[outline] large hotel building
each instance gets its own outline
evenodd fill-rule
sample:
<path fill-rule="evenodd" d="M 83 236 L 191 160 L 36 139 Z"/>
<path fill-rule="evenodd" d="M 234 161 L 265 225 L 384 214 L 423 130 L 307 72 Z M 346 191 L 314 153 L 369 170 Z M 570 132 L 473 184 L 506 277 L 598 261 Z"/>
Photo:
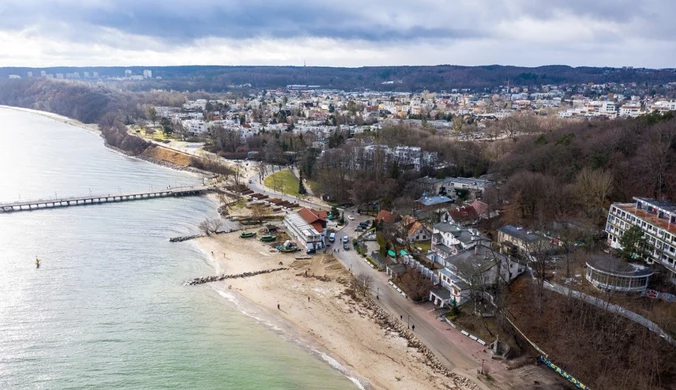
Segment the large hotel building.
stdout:
<path fill-rule="evenodd" d="M 676 283 L 676 203 L 669 201 L 634 197 L 635 203 L 613 203 L 610 208 L 605 231 L 608 233 L 608 242 L 612 248 L 621 248 L 620 239 L 623 233 L 633 225 L 638 226 L 643 232 L 648 244 L 648 250 L 652 257 L 648 264 L 659 264 L 667 269 L 670 273 L 671 282 Z"/>

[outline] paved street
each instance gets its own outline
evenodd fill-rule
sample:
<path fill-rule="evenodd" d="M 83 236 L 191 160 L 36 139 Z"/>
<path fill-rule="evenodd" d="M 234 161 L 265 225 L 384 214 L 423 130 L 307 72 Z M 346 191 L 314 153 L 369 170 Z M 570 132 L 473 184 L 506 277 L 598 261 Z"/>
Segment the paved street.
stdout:
<path fill-rule="evenodd" d="M 371 292 L 373 296 L 382 307 L 396 317 L 400 317 L 401 321 L 409 325 L 415 325 L 415 332 L 419 339 L 428 346 L 447 367 L 461 374 L 468 376 L 475 374 L 477 368 L 481 367 L 481 360 L 486 359 L 485 365 L 495 370 L 502 368 L 499 364 L 489 361 L 483 353 L 481 345 L 467 338 L 444 322 L 437 319 L 431 304 L 414 304 L 388 285 L 388 277 L 386 273 L 374 270 L 352 247 L 352 238 L 356 237 L 355 230 L 359 223 L 371 218 L 357 214 L 352 210 L 348 209 L 345 213 L 346 226 L 341 230 L 336 232 L 336 242 L 332 244 L 331 248 L 340 249 L 335 254 L 341 263 L 354 274 L 364 274 L 371 275 L 373 279 Z M 258 175 L 254 173 L 248 186 L 254 191 L 292 201 L 298 201 L 294 198 L 271 191 L 258 181 Z M 302 206 L 327 209 L 327 206 L 304 201 L 299 202 Z M 342 239 L 345 235 L 349 236 L 350 251 L 343 250 Z M 353 216 L 355 220 L 349 220 L 349 216 Z"/>

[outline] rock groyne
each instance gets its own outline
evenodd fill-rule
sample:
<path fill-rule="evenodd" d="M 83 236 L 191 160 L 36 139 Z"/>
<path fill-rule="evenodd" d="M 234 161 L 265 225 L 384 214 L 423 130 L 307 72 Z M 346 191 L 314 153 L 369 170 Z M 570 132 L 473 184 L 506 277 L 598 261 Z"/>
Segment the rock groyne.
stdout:
<path fill-rule="evenodd" d="M 288 268 L 284 267 L 279 268 L 249 272 L 238 274 L 224 275 L 226 274 L 209 276 L 205 277 L 197 278 L 185 283 L 185 285 L 196 285 L 219 281 L 228 279 L 245 278 L 279 271 L 288 270 Z"/>

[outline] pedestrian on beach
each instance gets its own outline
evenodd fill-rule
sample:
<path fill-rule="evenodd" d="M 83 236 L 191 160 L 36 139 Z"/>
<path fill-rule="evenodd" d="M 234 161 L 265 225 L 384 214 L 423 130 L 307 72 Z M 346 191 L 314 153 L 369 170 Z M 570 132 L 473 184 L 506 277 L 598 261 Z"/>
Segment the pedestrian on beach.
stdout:
<path fill-rule="evenodd" d="M 280 304 L 277 304 L 277 305 L 278 310 L 282 310 L 280 308 Z"/>
<path fill-rule="evenodd" d="M 308 295 L 308 302 L 310 302 L 310 297 Z"/>
<path fill-rule="evenodd" d="M 412 325 L 412 331 L 415 331 L 415 325 Z"/>
<path fill-rule="evenodd" d="M 403 320 L 403 315 L 400 315 L 400 320 Z"/>

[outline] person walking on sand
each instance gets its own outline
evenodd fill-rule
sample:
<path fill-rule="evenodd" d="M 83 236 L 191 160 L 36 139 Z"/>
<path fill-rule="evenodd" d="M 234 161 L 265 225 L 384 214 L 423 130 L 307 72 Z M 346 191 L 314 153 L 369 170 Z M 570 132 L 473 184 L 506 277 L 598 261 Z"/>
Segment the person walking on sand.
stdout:
<path fill-rule="evenodd" d="M 39 270 L 40 266 L 40 261 L 38 257 L 36 255 L 36 268 L 38 268 Z"/>
<path fill-rule="evenodd" d="M 310 297 L 308 296 L 307 300 L 308 298 L 308 302 L 310 302 Z"/>
<path fill-rule="evenodd" d="M 415 325 L 412 325 L 412 331 L 415 331 Z"/>
<path fill-rule="evenodd" d="M 280 304 L 277 304 L 277 305 L 278 310 L 282 310 L 280 308 Z"/>

